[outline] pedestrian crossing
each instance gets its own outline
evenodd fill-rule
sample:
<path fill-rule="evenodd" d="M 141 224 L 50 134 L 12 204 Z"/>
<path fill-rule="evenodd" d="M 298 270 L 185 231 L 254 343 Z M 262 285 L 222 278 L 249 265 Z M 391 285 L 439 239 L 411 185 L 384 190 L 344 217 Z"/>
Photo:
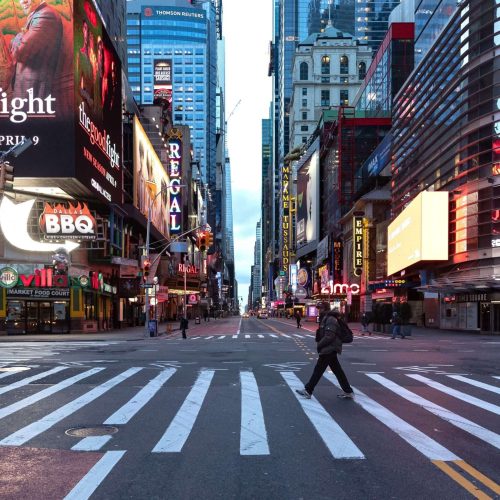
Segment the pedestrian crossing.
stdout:
<path fill-rule="evenodd" d="M 410 403 L 420 415 L 431 414 L 439 420 L 484 443 L 485 453 L 495 454 L 500 447 L 500 435 L 483 422 L 477 421 L 477 410 L 469 417 L 470 407 L 478 408 L 483 419 L 491 423 L 485 416 L 490 413 L 500 417 L 500 387 L 495 376 L 471 376 L 440 374 L 424 375 L 407 373 L 392 375 L 366 372 L 360 376 L 376 383 L 369 390 L 373 395 L 355 388 L 354 402 L 333 400 L 334 393 L 322 390 L 308 401 L 295 392 L 303 387 L 304 375 L 287 369 L 266 372 L 235 368 L 230 374 L 225 373 L 226 388 L 240 403 L 240 456 L 266 456 L 273 453 L 273 437 L 269 431 L 269 421 L 275 413 L 269 406 L 269 400 L 262 398 L 260 383 L 265 387 L 269 386 L 268 376 L 275 377 L 282 382 L 275 385 L 288 406 L 282 409 L 282 415 L 297 416 L 301 428 L 308 428 L 324 445 L 334 459 L 363 460 L 369 458 L 364 448 L 371 449 L 348 422 L 341 425 L 336 418 L 337 405 L 352 405 L 348 412 L 357 413 L 362 409 L 364 417 L 377 420 L 430 460 L 445 461 L 462 460 L 453 449 L 454 441 L 443 437 L 442 442 L 407 422 L 403 415 L 397 415 L 394 408 L 403 408 L 403 401 Z M 0 446 L 34 446 L 38 438 L 63 422 L 65 427 L 81 424 L 84 409 L 93 414 L 94 407 L 106 408 L 109 414 L 101 424 L 119 426 L 120 432 L 116 435 L 85 437 L 71 446 L 71 450 L 90 451 L 113 449 L 132 421 L 149 420 L 148 408 L 158 396 L 168 397 L 169 392 L 178 390 L 175 377 L 187 377 L 191 383 L 172 419 L 164 422 L 158 413 L 153 416 L 164 424 L 163 432 L 155 437 L 155 445 L 148 451 L 155 454 L 181 453 L 197 425 L 206 425 L 202 410 L 216 384 L 221 385 L 222 372 L 215 369 L 194 370 L 170 367 L 152 371 L 150 367 L 131 367 L 122 371 L 115 367 L 103 366 L 85 370 L 74 367 L 58 367 L 48 370 L 39 369 L 35 374 L 11 371 L 0 382 L 0 421 L 9 424 L 0 426 Z M 432 401 L 442 393 L 460 402 L 460 412 Z M 382 393 L 396 397 L 398 403 L 390 407 L 376 400 Z M 118 408 L 114 407 L 116 391 L 127 396 Z M 326 382 L 340 387 L 332 373 L 326 372 Z M 57 406 L 58 396 L 63 395 L 64 404 Z M 419 395 L 423 387 L 427 397 Z M 68 401 L 68 390 L 73 397 Z"/>
<path fill-rule="evenodd" d="M 221 341 L 224 340 L 271 340 L 286 339 L 291 340 L 296 338 L 305 339 L 313 339 L 316 337 L 312 334 L 291 334 L 279 333 L 264 332 L 260 333 L 245 333 L 221 335 L 198 335 L 188 336 L 188 340 L 196 341 L 205 340 Z M 164 340 L 179 340 L 179 335 L 164 338 Z"/>

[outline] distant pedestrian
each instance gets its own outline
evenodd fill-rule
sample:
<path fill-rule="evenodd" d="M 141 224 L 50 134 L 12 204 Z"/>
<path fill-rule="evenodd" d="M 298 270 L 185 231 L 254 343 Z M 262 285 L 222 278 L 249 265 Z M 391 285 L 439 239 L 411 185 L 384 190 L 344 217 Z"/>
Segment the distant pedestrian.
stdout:
<path fill-rule="evenodd" d="M 297 328 L 301 328 L 301 315 L 299 311 L 297 310 L 294 315 L 295 318 L 297 323 Z"/>
<path fill-rule="evenodd" d="M 352 399 L 354 395 L 353 391 L 341 366 L 337 357 L 342 351 L 342 341 L 339 335 L 340 328 L 339 321 L 343 321 L 338 310 L 329 311 L 329 303 L 322 303 L 320 306 L 320 325 L 316 333 L 317 350 L 319 355 L 317 362 L 312 375 L 302 391 L 297 388 L 296 392 L 305 398 L 310 399 L 317 384 L 328 366 L 331 368 L 344 392 L 336 396 L 343 399 Z"/>
<path fill-rule="evenodd" d="M 210 321 L 209 314 L 207 309 L 205 309 L 204 312 L 204 320 L 205 322 Z"/>
<path fill-rule="evenodd" d="M 402 321 L 400 315 L 395 311 L 393 313 L 391 321 L 392 325 L 392 337 L 390 338 L 395 339 L 399 334 L 403 340 L 405 336 L 402 332 L 401 327 Z"/>
<path fill-rule="evenodd" d="M 363 312 L 361 319 L 362 331 L 362 335 L 366 335 L 364 334 L 367 333 L 371 336 L 371 332 L 369 330 L 369 323 L 370 323 L 368 314 L 365 312 L 364 314 Z"/>
<path fill-rule="evenodd" d="M 180 327 L 182 334 L 182 338 L 186 339 L 187 338 L 186 333 L 187 328 L 188 330 L 188 325 L 189 323 L 187 318 L 186 317 L 182 317 L 180 321 Z"/>

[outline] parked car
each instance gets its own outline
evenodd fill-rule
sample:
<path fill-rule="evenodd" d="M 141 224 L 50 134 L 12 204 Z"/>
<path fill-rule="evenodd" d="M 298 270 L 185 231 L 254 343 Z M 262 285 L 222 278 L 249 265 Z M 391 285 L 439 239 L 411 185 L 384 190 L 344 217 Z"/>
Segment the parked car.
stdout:
<path fill-rule="evenodd" d="M 268 318 L 268 314 L 267 311 L 259 311 L 258 316 L 259 319 L 266 319 Z"/>
<path fill-rule="evenodd" d="M 242 318 L 249 318 L 249 314 L 247 313 L 243 313 L 242 316 Z"/>

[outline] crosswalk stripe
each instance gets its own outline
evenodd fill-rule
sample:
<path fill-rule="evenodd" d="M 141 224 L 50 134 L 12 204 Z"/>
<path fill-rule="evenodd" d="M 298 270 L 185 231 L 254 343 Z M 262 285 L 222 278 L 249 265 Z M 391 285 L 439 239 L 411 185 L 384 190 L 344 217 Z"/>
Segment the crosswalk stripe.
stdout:
<path fill-rule="evenodd" d="M 251 338 L 250 337 L 250 335 L 246 334 L 245 337 L 247 339 Z"/>
<path fill-rule="evenodd" d="M 0 373 L 0 379 L 16 374 L 24 370 L 21 368 L 20 368 L 16 370 L 12 370 L 8 372 L 2 373 Z"/>
<path fill-rule="evenodd" d="M 0 409 L 0 419 L 4 418 L 9 415 L 16 412 L 25 407 L 35 403 L 56 393 L 74 384 L 79 381 L 105 369 L 103 368 L 94 368 L 74 376 L 40 391 L 35 394 Z"/>
<path fill-rule="evenodd" d="M 279 372 L 294 394 L 309 419 L 334 458 L 357 459 L 365 459 L 364 455 L 349 437 L 316 399 L 317 398 L 305 399 L 298 395 L 295 391 L 297 389 L 302 389 L 303 385 L 294 372 L 285 372 Z"/>
<path fill-rule="evenodd" d="M 233 339 L 238 338 L 238 334 L 235 334 L 233 335 L 232 336 Z"/>
<path fill-rule="evenodd" d="M 126 451 L 108 451 L 77 484 L 69 493 L 64 500 L 84 500 L 90 498 L 97 488 L 123 456 Z"/>
<path fill-rule="evenodd" d="M 297 334 L 293 334 L 294 337 L 301 338 L 301 339 L 304 338 L 302 335 Z"/>
<path fill-rule="evenodd" d="M 274 338 L 278 338 L 278 336 L 274 334 L 269 334 L 270 336 Z"/>
<path fill-rule="evenodd" d="M 264 335 L 258 334 L 258 338 L 264 338 Z"/>
<path fill-rule="evenodd" d="M 459 458 L 449 450 L 408 423 L 354 387 L 355 397 L 354 401 L 362 407 L 366 411 L 386 426 L 397 434 L 410 445 L 431 460 L 438 460 L 445 461 L 458 460 Z M 326 371 L 324 377 L 340 389 L 340 385 L 332 373 Z"/>
<path fill-rule="evenodd" d="M 288 335 L 283 333 L 281 333 L 281 336 L 283 336 L 287 338 L 292 338 Z"/>
<path fill-rule="evenodd" d="M 500 416 L 500 406 L 493 404 L 487 402 L 475 397 L 469 395 L 457 390 L 450 388 L 440 383 L 418 374 L 407 374 L 407 376 L 411 378 L 419 381 L 424 383 L 437 390 L 442 392 L 473 405 L 496 414 Z"/>
<path fill-rule="evenodd" d="M 8 436 L 0 441 L 0 446 L 19 446 L 32 439 L 62 420 L 91 402 L 125 380 L 143 369 L 135 367 L 127 370 L 121 374 L 96 387 L 90 391 L 49 414 L 39 420 L 32 423 Z"/>
<path fill-rule="evenodd" d="M 89 436 L 82 439 L 74 445 L 71 449 L 75 451 L 96 451 L 101 449 L 106 443 L 112 439 L 112 435 L 103 435 L 101 436 Z"/>
<path fill-rule="evenodd" d="M 196 336 L 198 337 L 191 337 L 192 340 L 195 340 L 201 338 L 201 336 Z"/>
<path fill-rule="evenodd" d="M 129 401 L 119 409 L 104 422 L 104 425 L 123 425 L 130 421 L 141 409 L 144 405 L 148 403 L 161 388 L 166 381 L 177 371 L 173 368 L 168 368 L 161 372 L 158 376 L 153 379 L 144 387 Z"/>
<path fill-rule="evenodd" d="M 223 339 L 227 336 L 224 335 L 217 338 L 220 340 Z"/>
<path fill-rule="evenodd" d="M 500 449 L 500 435 L 497 434 L 467 419 L 425 399 L 400 386 L 386 378 L 378 374 L 368 373 L 366 375 L 398 395 L 430 412 L 457 427 L 486 442 L 499 449 Z"/>
<path fill-rule="evenodd" d="M 209 336 L 205 338 L 206 340 L 211 339 L 215 336 Z"/>
<path fill-rule="evenodd" d="M 164 434 L 151 452 L 155 453 L 180 452 L 182 448 L 187 440 L 198 415 L 213 378 L 215 370 L 203 370 L 199 375 L 189 394 Z"/>
<path fill-rule="evenodd" d="M 52 369 L 38 374 L 30 377 L 25 378 L 19 381 L 2 388 L 0 388 L 0 395 L 10 391 L 29 384 L 34 381 L 39 380 L 59 372 L 68 368 L 66 367 L 56 367 Z"/>
<path fill-rule="evenodd" d="M 241 402 L 241 421 L 240 444 L 240 455 L 269 455 L 270 453 L 267 439 L 267 435 L 263 413 L 258 387 L 254 376 L 252 372 L 242 371 L 240 374 L 242 401 Z"/>
<path fill-rule="evenodd" d="M 500 395 L 500 388 L 492 385 L 473 380 L 463 376 L 457 375 L 447 375 L 447 377 L 466 383 L 495 393 Z"/>

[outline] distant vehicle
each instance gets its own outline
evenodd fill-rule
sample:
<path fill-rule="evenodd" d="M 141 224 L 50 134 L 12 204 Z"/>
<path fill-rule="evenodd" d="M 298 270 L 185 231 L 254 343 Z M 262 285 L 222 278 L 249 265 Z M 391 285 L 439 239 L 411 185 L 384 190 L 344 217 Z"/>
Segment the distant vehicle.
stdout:
<path fill-rule="evenodd" d="M 259 311 L 258 316 L 259 319 L 268 319 L 268 315 L 267 311 Z"/>
<path fill-rule="evenodd" d="M 247 313 L 243 313 L 242 316 L 242 318 L 249 318 L 249 314 Z"/>

